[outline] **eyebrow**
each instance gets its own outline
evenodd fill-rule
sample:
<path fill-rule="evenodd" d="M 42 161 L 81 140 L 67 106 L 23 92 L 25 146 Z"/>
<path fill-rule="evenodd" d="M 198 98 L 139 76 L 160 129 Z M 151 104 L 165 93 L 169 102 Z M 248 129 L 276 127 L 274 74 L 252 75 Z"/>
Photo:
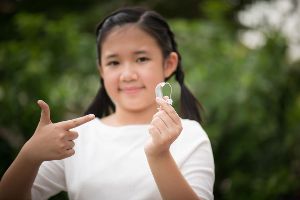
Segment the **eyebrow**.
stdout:
<path fill-rule="evenodd" d="M 113 58 L 118 56 L 116 55 L 118 54 L 108 54 L 110 55 L 104 57 L 107 59 Z"/>
<path fill-rule="evenodd" d="M 139 51 L 132 52 L 136 55 L 143 54 L 147 54 L 147 51 L 143 50 L 137 50 Z M 115 53 L 111 54 L 110 54 L 105 57 L 107 59 L 118 57 L 118 54 L 113 54 Z"/>
<path fill-rule="evenodd" d="M 136 51 L 133 53 L 137 55 L 140 54 L 147 54 L 147 51 L 143 50 L 138 50 L 140 51 Z"/>

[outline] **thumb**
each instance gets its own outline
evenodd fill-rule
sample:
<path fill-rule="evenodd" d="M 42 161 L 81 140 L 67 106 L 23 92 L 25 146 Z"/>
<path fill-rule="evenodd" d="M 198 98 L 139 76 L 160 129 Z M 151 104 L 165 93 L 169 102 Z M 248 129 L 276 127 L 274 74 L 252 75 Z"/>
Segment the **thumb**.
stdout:
<path fill-rule="evenodd" d="M 39 106 L 41 109 L 41 115 L 39 125 L 46 125 L 52 123 L 50 117 L 50 110 L 48 104 L 46 103 L 42 100 L 38 100 L 38 102 L 37 102 Z"/>

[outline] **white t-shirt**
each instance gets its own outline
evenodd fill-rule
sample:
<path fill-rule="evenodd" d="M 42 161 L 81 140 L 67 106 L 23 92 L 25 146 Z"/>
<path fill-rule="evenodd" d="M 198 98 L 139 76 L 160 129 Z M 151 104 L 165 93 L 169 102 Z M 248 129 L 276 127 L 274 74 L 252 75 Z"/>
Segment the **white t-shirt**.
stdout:
<path fill-rule="evenodd" d="M 155 200 L 162 199 L 150 170 L 144 151 L 144 146 L 149 138 L 148 125 L 129 125 L 118 127 L 113 127 L 104 124 L 97 118 L 75 129 L 79 133 L 79 137 L 75 141 L 75 155 L 62 160 L 48 161 L 43 162 L 40 168 L 32 189 L 32 200 L 42 200 L 54 195 L 61 191 L 67 191 L 70 200 Z M 196 193 L 203 199 L 213 199 L 214 171 L 214 161 L 210 141 L 198 122 L 189 120 L 182 120 L 183 131 L 177 139 L 171 146 L 170 150 L 181 172 Z"/>

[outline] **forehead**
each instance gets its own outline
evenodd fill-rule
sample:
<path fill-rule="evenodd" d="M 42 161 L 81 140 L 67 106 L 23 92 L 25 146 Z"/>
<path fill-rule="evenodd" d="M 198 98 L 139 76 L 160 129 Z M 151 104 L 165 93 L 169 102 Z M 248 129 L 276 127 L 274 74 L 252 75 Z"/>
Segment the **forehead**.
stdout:
<path fill-rule="evenodd" d="M 105 51 L 117 51 L 125 48 L 125 49 L 129 50 L 127 51 L 140 49 L 151 50 L 160 50 L 160 48 L 154 37 L 135 24 L 125 24 L 127 25 L 117 26 L 115 27 L 111 30 L 109 32 L 103 41 L 101 49 L 103 54 L 108 53 Z"/>

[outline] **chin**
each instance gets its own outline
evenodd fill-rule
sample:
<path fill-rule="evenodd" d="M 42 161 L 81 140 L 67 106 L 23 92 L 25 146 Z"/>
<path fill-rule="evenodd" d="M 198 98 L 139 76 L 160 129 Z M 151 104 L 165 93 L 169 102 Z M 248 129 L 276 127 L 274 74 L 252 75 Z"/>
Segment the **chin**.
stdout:
<path fill-rule="evenodd" d="M 126 109 L 126 110 L 130 112 L 142 112 L 146 110 L 146 108 L 144 107 L 130 106 L 128 106 L 124 108 Z"/>
<path fill-rule="evenodd" d="M 127 104 L 122 106 L 124 109 L 129 111 L 130 112 L 146 112 L 144 111 L 154 108 L 152 109 L 156 109 L 156 107 L 151 104 L 151 105 L 144 102 L 140 103 L 142 102 L 130 102 L 130 104 Z"/>

